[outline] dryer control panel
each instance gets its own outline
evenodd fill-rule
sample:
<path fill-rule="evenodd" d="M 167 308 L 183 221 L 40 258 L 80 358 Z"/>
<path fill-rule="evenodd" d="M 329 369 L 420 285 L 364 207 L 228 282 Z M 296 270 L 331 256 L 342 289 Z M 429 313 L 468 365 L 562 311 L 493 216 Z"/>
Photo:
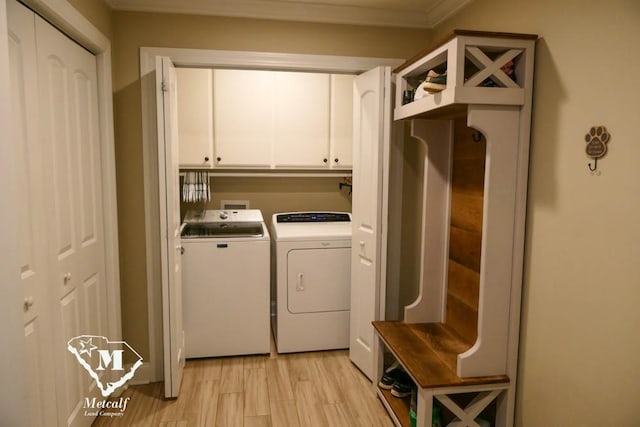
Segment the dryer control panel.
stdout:
<path fill-rule="evenodd" d="M 350 222 L 350 215 L 346 213 L 334 212 L 298 212 L 294 213 L 285 213 L 276 215 L 276 219 L 278 223 L 324 222 Z"/>

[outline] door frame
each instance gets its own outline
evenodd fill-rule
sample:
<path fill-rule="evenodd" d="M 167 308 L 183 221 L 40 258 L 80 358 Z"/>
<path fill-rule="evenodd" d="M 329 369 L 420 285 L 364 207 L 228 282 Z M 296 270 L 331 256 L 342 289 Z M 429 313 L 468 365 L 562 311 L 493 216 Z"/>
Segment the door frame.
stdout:
<path fill-rule="evenodd" d="M 103 199 L 104 207 L 105 266 L 108 312 L 107 332 L 112 340 L 122 339 L 120 296 L 120 274 L 119 269 L 114 130 L 112 96 L 111 44 L 108 39 L 66 0 L 20 0 L 97 57 L 97 64 L 100 137 Z M 3 209 L 2 221 L 2 283 L 16 286 L 3 286 L 3 291 L 10 295 L 0 298 L 0 313 L 10 316 L 10 322 L 2 321 L 1 337 L 16 344 L 15 350 L 4 355 L 9 358 L 0 372 L 8 374 L 5 378 L 26 377 L 22 350 L 24 339 L 22 315 L 22 289 L 19 283 L 19 261 L 13 251 L 13 243 L 18 238 L 15 226 L 17 213 L 12 209 Z M 7 24 L 6 1 L 0 0 L 0 76 L 0 122 L 5 130 L 10 120 L 11 99 L 8 93 L 10 83 L 8 71 L 9 51 L 7 40 Z M 16 380 L 7 399 L 2 399 L 2 414 L 27 415 L 26 387 L 21 391 L 21 380 Z M 8 186 L 3 186 L 0 197 L 4 206 L 16 206 L 19 202 L 19 195 Z M 0 168 L 3 178 L 14 172 L 14 162 L 10 152 L 0 157 Z M 19 343 L 14 343 L 18 330 L 20 338 Z"/>
<path fill-rule="evenodd" d="M 142 116 L 142 133 L 143 151 L 146 255 L 149 343 L 150 355 L 149 362 L 148 381 L 159 381 L 163 380 L 162 309 L 160 243 L 160 214 L 158 210 L 158 176 L 157 163 L 158 143 L 155 119 L 155 56 L 168 56 L 176 66 L 199 67 L 218 67 L 279 70 L 358 74 L 378 66 L 388 66 L 395 67 L 403 63 L 405 59 L 337 56 L 240 51 L 228 51 L 196 49 L 142 47 L 140 51 L 140 69 Z"/>

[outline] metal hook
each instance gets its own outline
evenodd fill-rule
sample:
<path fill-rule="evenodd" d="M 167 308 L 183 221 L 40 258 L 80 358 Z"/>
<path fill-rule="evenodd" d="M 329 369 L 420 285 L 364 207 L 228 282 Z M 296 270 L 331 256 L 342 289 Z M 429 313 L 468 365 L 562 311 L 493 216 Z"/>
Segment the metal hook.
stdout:
<path fill-rule="evenodd" d="M 477 143 L 481 142 L 482 138 L 482 134 L 478 131 L 477 131 L 472 134 L 472 140 Z"/>
<path fill-rule="evenodd" d="M 597 170 L 597 166 L 598 158 L 593 158 L 594 160 L 594 165 L 592 169 L 591 163 L 588 163 L 588 167 L 591 172 L 595 172 Z"/>

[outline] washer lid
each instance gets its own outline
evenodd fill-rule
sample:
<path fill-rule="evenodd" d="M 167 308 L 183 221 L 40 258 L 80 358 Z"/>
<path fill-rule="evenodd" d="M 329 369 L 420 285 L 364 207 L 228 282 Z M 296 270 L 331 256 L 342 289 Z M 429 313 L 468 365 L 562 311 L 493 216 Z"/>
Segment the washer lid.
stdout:
<path fill-rule="evenodd" d="M 262 222 L 211 222 L 209 223 L 187 223 L 182 230 L 181 237 L 185 239 L 194 238 L 229 238 L 252 237 L 260 237 L 264 236 Z"/>
<path fill-rule="evenodd" d="M 229 209 L 223 210 L 211 210 L 189 211 L 185 214 L 184 221 L 186 223 L 201 223 L 224 222 L 263 222 L 263 217 L 261 211 L 258 209 L 239 209 L 235 210 Z"/>

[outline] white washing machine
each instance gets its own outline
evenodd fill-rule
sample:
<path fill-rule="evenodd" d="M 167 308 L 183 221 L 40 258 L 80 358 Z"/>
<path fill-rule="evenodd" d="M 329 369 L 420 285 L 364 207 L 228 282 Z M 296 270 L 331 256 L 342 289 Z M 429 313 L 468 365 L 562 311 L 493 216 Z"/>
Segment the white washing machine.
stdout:
<path fill-rule="evenodd" d="M 186 358 L 192 358 L 270 353 L 270 298 L 269 294 L 270 272 L 270 237 L 260 210 L 246 210 L 213 210 L 188 212 L 185 216 L 181 243 L 183 248 L 182 263 L 183 304 Z"/>
<path fill-rule="evenodd" d="M 272 302 L 275 306 L 272 324 L 278 353 L 284 353 L 349 348 L 350 287 L 351 269 L 351 214 L 338 212 L 297 212 L 274 214 L 272 218 L 272 260 L 274 268 L 272 279 Z"/>

